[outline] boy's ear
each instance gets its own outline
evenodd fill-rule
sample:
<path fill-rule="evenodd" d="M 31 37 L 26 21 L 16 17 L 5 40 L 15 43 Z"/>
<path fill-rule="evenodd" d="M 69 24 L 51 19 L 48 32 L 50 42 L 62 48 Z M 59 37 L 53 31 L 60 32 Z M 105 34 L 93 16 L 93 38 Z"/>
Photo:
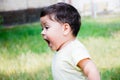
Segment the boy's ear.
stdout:
<path fill-rule="evenodd" d="M 68 23 L 64 23 L 63 26 L 63 34 L 66 35 L 71 32 L 71 28 L 69 24 Z"/>

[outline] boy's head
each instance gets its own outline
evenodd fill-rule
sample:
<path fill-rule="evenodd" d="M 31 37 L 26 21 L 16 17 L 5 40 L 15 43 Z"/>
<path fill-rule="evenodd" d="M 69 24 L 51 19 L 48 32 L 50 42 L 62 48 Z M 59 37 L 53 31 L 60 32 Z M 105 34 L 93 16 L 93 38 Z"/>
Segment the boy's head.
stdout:
<path fill-rule="evenodd" d="M 72 6 L 68 4 L 64 3 L 56 3 L 58 4 L 51 5 L 42 9 L 40 16 L 41 17 L 43 17 L 47 15 L 47 17 L 48 15 L 50 19 L 53 20 L 53 19 L 60 23 L 64 23 L 62 24 L 67 23 L 70 25 L 72 32 L 73 36 L 75 36 L 76 37 L 79 31 L 81 24 L 80 18 L 81 18 L 77 10 Z"/>

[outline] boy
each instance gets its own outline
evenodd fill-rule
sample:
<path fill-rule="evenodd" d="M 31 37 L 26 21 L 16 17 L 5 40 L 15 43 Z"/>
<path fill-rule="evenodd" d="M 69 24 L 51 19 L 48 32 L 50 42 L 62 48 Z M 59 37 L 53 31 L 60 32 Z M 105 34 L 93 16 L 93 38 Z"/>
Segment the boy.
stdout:
<path fill-rule="evenodd" d="M 98 71 L 95 65 L 90 58 L 90 57 L 87 51 L 83 45 L 79 41 L 76 37 L 80 28 L 81 23 L 80 18 L 80 16 L 77 10 L 72 6 L 66 3 L 56 3 L 58 4 L 54 4 L 47 7 L 43 8 L 40 16 L 40 21 L 43 29 L 41 33 L 44 39 L 48 44 L 48 45 L 51 49 L 56 51 L 56 53 L 54 57 L 53 58 L 52 67 L 53 79 L 56 80 L 100 80 L 100 76 Z"/>

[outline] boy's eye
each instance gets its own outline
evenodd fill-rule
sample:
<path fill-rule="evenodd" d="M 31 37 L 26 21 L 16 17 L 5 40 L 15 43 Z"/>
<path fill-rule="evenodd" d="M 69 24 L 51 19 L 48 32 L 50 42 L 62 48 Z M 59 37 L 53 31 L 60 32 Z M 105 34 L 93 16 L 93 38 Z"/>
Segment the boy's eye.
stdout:
<path fill-rule="evenodd" d="M 42 30 L 47 30 L 51 27 L 47 26 L 44 26 L 43 25 Z"/>
<path fill-rule="evenodd" d="M 46 30 L 50 29 L 48 28 L 50 27 L 45 27 Z"/>

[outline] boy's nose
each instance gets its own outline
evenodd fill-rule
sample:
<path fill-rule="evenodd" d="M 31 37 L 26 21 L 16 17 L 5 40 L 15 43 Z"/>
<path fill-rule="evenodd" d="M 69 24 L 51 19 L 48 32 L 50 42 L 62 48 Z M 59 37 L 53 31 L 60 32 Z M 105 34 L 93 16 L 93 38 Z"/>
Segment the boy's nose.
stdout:
<path fill-rule="evenodd" d="M 45 31 L 43 30 L 42 29 L 41 35 L 44 36 L 45 35 Z"/>

